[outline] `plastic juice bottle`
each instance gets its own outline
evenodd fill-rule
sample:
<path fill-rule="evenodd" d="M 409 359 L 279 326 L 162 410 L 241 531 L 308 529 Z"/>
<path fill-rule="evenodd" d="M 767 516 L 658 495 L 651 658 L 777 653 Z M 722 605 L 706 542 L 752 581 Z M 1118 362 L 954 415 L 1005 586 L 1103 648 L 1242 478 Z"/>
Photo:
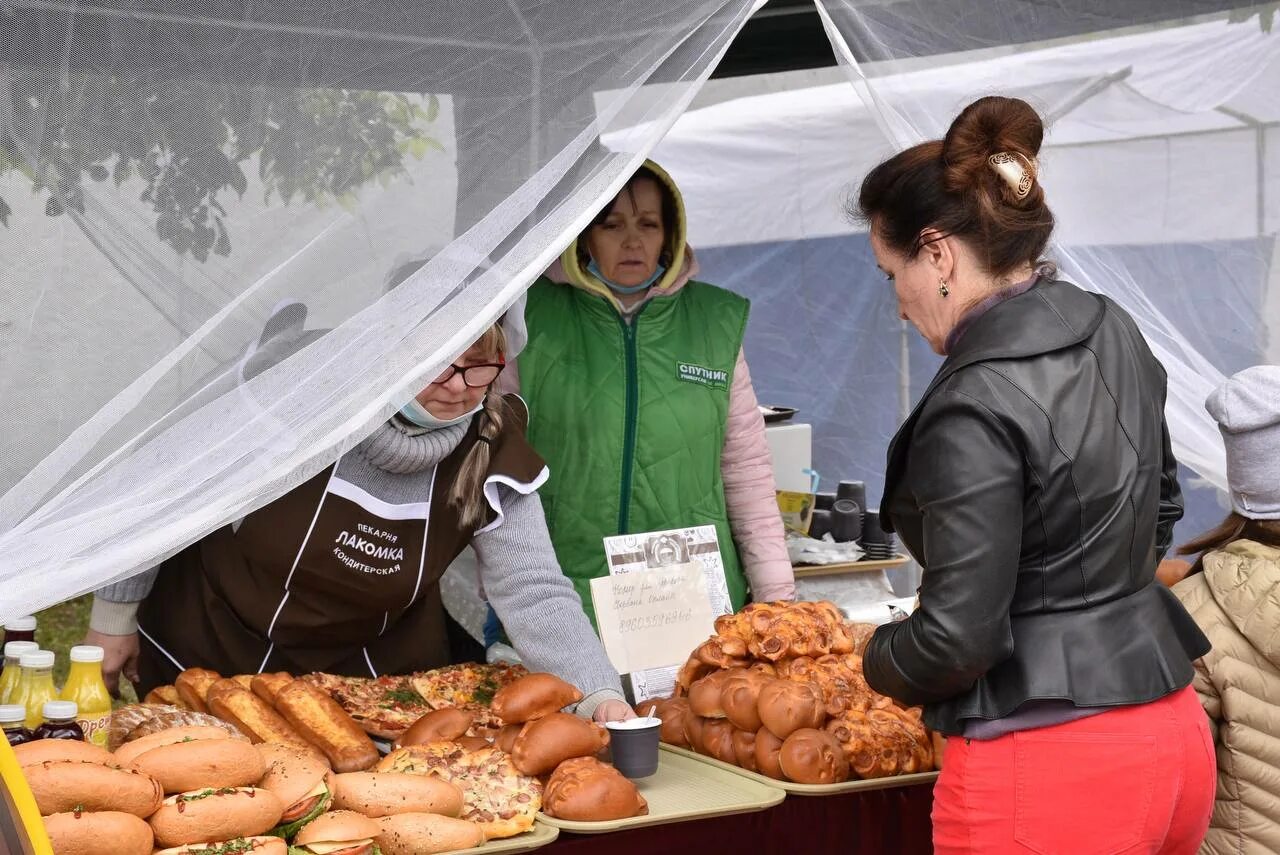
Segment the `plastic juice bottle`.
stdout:
<path fill-rule="evenodd" d="M 68 678 L 60 696 L 63 701 L 74 701 L 78 708 L 76 722 L 83 732 L 85 740 L 104 748 L 107 744 L 108 730 L 112 708 L 112 701 L 102 673 L 103 648 L 91 645 L 72 646 L 70 653 L 71 664 Z"/>
<path fill-rule="evenodd" d="M 23 616 L 12 620 L 4 626 L 5 631 L 4 644 L 14 641 L 25 641 L 34 642 L 37 625 L 37 619 L 33 616 Z"/>
<path fill-rule="evenodd" d="M 14 746 L 32 741 L 35 737 L 25 726 L 25 708 L 17 705 L 0 705 L 0 728 L 3 732 L 6 740 L 10 746 Z"/>
<path fill-rule="evenodd" d="M 43 723 L 34 732 L 35 739 L 60 739 L 80 741 L 86 741 L 84 733 L 77 721 L 78 709 L 73 701 L 52 700 L 44 703 L 42 710 Z"/>
<path fill-rule="evenodd" d="M 38 650 L 23 654 L 20 659 L 22 672 L 18 688 L 11 699 L 14 703 L 23 705 L 26 710 L 26 727 L 33 730 L 43 722 L 43 704 L 50 700 L 57 700 L 57 691 L 53 681 L 52 671 L 54 666 L 55 655 L 52 651 Z"/>
<path fill-rule="evenodd" d="M 35 642 L 21 641 L 15 641 L 4 644 L 4 660 L 3 671 L 0 675 L 0 704 L 10 704 L 10 698 L 14 695 L 20 680 L 21 671 L 19 661 L 22 654 L 35 651 L 39 649 Z"/>

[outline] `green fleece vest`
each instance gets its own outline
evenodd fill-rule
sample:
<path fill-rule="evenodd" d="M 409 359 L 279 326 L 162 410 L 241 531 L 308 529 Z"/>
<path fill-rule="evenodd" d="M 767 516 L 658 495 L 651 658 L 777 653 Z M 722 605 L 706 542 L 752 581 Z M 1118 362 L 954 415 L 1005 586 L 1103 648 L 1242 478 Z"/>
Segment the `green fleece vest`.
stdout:
<path fill-rule="evenodd" d="M 520 386 L 531 413 L 527 438 L 550 467 L 550 480 L 539 490 L 560 566 L 573 583 L 594 623 L 589 581 L 607 574 L 602 538 L 615 534 L 715 525 L 734 610 L 745 605 L 747 587 L 730 530 L 721 470 L 732 379 L 748 316 L 748 300 L 722 289 L 693 280 L 673 296 L 655 298 L 643 306 L 628 325 L 605 298 L 542 278 L 528 292 L 526 316 L 530 339 L 519 357 Z"/>

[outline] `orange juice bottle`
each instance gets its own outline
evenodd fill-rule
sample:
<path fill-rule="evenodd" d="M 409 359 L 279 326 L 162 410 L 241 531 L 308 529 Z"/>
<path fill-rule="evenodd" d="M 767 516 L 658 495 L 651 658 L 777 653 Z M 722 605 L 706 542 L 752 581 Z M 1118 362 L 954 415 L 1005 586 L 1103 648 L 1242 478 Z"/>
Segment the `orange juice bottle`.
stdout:
<path fill-rule="evenodd" d="M 20 664 L 22 671 L 18 688 L 11 699 L 13 703 L 23 705 L 27 713 L 25 723 L 28 729 L 33 730 L 43 722 L 43 705 L 46 701 L 58 699 L 52 675 L 56 655 L 52 651 L 38 650 L 22 654 Z"/>
<path fill-rule="evenodd" d="M 91 645 L 72 646 L 70 653 L 71 664 L 68 678 L 60 696 L 63 701 L 74 701 L 79 709 L 74 719 L 84 733 L 84 740 L 105 748 L 107 743 L 108 729 L 112 708 L 112 701 L 102 674 L 103 647 Z"/>
<path fill-rule="evenodd" d="M 38 650 L 38 643 L 25 641 L 11 641 L 4 644 L 4 660 L 3 671 L 0 675 L 0 704 L 9 704 L 11 698 L 14 694 L 20 680 L 21 671 L 19 661 L 22 654 Z"/>

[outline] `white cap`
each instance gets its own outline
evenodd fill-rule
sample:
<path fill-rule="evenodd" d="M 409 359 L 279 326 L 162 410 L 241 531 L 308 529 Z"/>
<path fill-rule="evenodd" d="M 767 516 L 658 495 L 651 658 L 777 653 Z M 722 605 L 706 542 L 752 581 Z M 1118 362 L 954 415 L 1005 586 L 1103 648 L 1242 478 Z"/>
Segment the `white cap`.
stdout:
<path fill-rule="evenodd" d="M 37 627 L 37 619 L 33 616 L 23 616 L 14 619 L 4 625 L 5 631 L 34 631 Z"/>
<path fill-rule="evenodd" d="M 78 712 L 78 707 L 77 703 L 73 701 L 57 700 L 51 700 L 44 702 L 42 709 L 42 716 L 46 721 L 54 719 L 74 719 Z"/>
<path fill-rule="evenodd" d="M 25 707 L 20 705 L 5 704 L 7 705 L 0 705 L 0 723 L 7 724 L 22 722 L 25 720 Z"/>
<path fill-rule="evenodd" d="M 26 653 L 33 652 L 39 649 L 39 645 L 35 642 L 27 641 L 14 641 L 5 643 L 3 650 L 4 656 L 7 658 L 15 659 Z"/>
<path fill-rule="evenodd" d="M 19 663 L 22 668 L 33 668 L 37 669 L 50 668 L 54 667 L 55 657 L 55 652 L 46 650 L 38 650 L 24 653 L 20 656 Z"/>
<path fill-rule="evenodd" d="M 90 663 L 102 662 L 104 658 L 104 648 L 94 645 L 78 645 L 71 648 L 69 656 L 71 662 Z"/>

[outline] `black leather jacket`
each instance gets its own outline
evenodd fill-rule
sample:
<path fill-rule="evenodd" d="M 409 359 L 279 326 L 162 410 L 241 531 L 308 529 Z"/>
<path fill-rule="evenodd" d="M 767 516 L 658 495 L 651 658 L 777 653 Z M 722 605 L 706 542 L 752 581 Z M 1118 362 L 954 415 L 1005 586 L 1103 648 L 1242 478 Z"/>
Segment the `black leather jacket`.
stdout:
<path fill-rule="evenodd" d="M 907 704 L 925 704 L 925 723 L 942 733 L 961 734 L 968 718 L 995 719 L 1007 716 L 1029 699 L 1068 699 L 1080 706 L 1112 706 L 1152 701 L 1191 683 L 1192 661 L 1207 652 L 1210 644 L 1174 596 L 1153 578 L 1183 509 L 1163 411 L 1167 378 L 1129 316 L 1109 299 L 1061 281 L 1044 281 L 985 312 L 965 332 L 889 448 L 882 514 L 924 569 L 919 608 L 907 621 L 880 627 L 864 652 L 865 677 L 873 688 Z"/>

